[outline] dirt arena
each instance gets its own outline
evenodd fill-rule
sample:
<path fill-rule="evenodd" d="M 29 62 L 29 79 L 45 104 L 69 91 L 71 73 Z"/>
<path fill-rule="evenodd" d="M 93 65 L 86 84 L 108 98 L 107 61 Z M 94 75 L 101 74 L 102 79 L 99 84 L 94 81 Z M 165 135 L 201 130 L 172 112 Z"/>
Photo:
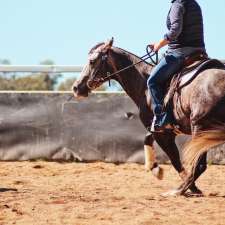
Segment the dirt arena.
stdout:
<path fill-rule="evenodd" d="M 162 182 L 157 180 L 149 173 L 145 173 L 143 165 L 131 164 L 118 165 L 99 163 L 85 164 L 69 163 L 39 162 L 0 162 L 0 225 L 19 224 L 31 225 L 44 224 L 52 225 L 55 224 L 60 225 L 64 224 L 73 225 L 129 225 L 155 225 L 174 224 L 225 225 L 225 167 L 221 166 L 210 166 L 204 176 L 199 180 L 198 184 L 205 192 L 205 197 L 177 197 L 165 198 L 160 196 L 160 194 L 175 186 L 179 183 L 179 179 L 174 169 L 170 166 L 162 166 L 165 170 L 165 178 Z"/>

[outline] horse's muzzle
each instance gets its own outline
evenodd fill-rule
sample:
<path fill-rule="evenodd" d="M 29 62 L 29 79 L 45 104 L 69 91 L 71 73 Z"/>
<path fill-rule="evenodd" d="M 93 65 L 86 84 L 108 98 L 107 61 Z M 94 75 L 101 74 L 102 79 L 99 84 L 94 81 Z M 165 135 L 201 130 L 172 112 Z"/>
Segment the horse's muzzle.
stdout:
<path fill-rule="evenodd" d="M 73 86 L 72 89 L 75 94 L 78 90 L 77 86 Z"/>
<path fill-rule="evenodd" d="M 99 87 L 101 84 L 99 81 L 95 80 L 88 80 L 86 84 L 89 89 L 92 90 L 93 90 Z"/>

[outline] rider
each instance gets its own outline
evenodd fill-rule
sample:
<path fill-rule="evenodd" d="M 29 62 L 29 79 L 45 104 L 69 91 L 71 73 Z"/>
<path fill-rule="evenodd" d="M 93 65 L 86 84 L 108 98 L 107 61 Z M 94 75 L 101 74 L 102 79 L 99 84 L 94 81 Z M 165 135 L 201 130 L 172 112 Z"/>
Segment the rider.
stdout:
<path fill-rule="evenodd" d="M 167 17 L 167 24 L 168 32 L 164 35 L 164 39 L 162 39 L 159 43 L 151 44 L 150 47 L 156 52 L 161 48 L 168 45 L 168 49 L 164 57 L 160 61 L 158 65 L 153 69 L 147 83 L 149 91 L 152 97 L 152 103 L 153 111 L 155 116 L 153 121 L 151 130 L 152 132 L 163 131 L 168 128 L 171 128 L 172 122 L 172 118 L 171 113 L 164 111 L 163 106 L 163 101 L 165 93 L 165 85 L 168 80 L 184 66 L 185 58 L 197 51 L 201 50 L 203 53 L 206 52 L 205 48 L 203 28 L 203 23 L 202 12 L 200 7 L 196 0 L 172 0 L 171 2 L 172 4 Z"/>

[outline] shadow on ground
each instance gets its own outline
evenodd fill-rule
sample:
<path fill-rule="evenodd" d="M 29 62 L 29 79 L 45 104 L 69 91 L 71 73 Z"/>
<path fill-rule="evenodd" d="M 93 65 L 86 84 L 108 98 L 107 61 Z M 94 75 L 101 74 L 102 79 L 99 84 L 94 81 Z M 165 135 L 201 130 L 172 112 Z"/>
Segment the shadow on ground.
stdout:
<path fill-rule="evenodd" d="M 0 188 L 0 193 L 7 192 L 11 192 L 12 191 L 17 192 L 18 190 L 17 189 L 9 188 Z"/>

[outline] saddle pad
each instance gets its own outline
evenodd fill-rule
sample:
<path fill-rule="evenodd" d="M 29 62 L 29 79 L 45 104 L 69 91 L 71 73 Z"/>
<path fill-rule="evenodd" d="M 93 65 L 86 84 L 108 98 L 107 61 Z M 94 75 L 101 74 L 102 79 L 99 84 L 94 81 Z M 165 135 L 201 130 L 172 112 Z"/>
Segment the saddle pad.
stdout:
<path fill-rule="evenodd" d="M 208 60 L 201 61 L 197 61 L 195 62 L 191 65 L 185 68 L 185 70 L 173 78 L 171 82 L 170 83 L 168 91 L 164 99 L 164 106 L 167 107 L 173 97 L 175 92 L 181 89 L 185 86 L 189 84 L 196 78 L 199 73 L 207 69 L 213 69 L 211 68 L 220 69 L 224 69 L 225 71 L 225 65 L 220 61 L 216 59 L 206 59 Z"/>
<path fill-rule="evenodd" d="M 178 84 L 178 88 L 180 89 L 188 84 L 195 79 L 196 76 L 201 72 L 207 69 L 214 69 L 212 68 L 219 69 L 225 69 L 225 65 L 220 61 L 216 59 L 209 59 L 202 62 L 197 62 L 197 66 L 196 64 L 188 68 L 184 71 L 182 73 L 180 76 L 180 78 Z"/>

